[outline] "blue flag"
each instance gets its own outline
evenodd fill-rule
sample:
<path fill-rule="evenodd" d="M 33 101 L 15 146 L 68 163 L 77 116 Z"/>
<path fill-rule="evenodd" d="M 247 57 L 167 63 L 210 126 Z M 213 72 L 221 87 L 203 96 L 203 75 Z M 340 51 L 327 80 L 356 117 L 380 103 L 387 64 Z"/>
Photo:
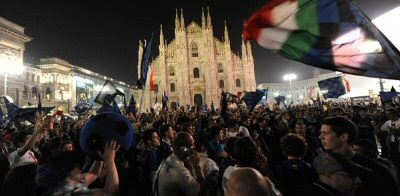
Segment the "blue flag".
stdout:
<path fill-rule="evenodd" d="M 112 112 L 121 114 L 121 112 L 118 106 L 118 105 L 114 99 L 113 102 L 111 105 L 102 105 L 100 109 L 97 112 L 97 114 L 99 114 L 107 112 Z"/>
<path fill-rule="evenodd" d="M 95 100 L 95 102 L 100 104 L 102 105 L 106 105 L 111 106 L 111 105 L 116 97 L 117 95 L 124 96 L 125 94 L 123 93 L 118 89 L 116 87 L 111 81 L 107 80 L 104 84 L 100 91 L 96 97 Z"/>
<path fill-rule="evenodd" d="M 147 78 L 147 73 L 149 68 L 150 60 L 152 49 L 152 44 L 154 35 L 154 31 L 151 36 L 150 40 L 147 44 L 144 52 L 143 55 L 141 63 L 141 72 L 140 76 L 141 76 L 137 82 L 137 85 L 139 89 L 141 89 L 145 86 Z"/>
<path fill-rule="evenodd" d="M 92 97 L 85 103 L 77 103 L 77 104 L 74 108 L 76 113 L 80 116 L 82 116 L 86 114 L 92 107 L 94 105 L 95 99 L 96 98 Z"/>
<path fill-rule="evenodd" d="M 325 80 L 319 81 L 318 84 L 319 87 L 323 96 L 325 99 L 330 98 L 337 98 L 342 95 L 346 94 L 346 90 L 342 80 L 342 77 L 340 76 L 338 77 L 330 78 Z"/>
<path fill-rule="evenodd" d="M 128 108 L 127 106 L 126 112 L 127 114 L 131 113 L 135 115 L 136 115 L 136 103 L 133 95 L 132 95 L 130 100 L 129 103 Z"/>
<path fill-rule="evenodd" d="M 261 90 L 257 90 L 254 92 L 246 92 L 242 99 L 245 103 L 247 107 L 251 110 L 255 109 L 254 108 L 262 98 L 264 96 L 264 92 L 260 91 Z"/>

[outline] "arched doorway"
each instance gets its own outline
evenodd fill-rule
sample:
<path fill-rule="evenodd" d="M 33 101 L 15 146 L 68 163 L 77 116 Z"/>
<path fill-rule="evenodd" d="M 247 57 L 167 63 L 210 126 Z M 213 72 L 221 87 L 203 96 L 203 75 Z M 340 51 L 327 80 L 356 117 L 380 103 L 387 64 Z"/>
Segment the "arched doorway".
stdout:
<path fill-rule="evenodd" d="M 202 106 L 203 103 L 202 96 L 201 94 L 195 94 L 194 97 L 194 102 L 195 106 Z"/>

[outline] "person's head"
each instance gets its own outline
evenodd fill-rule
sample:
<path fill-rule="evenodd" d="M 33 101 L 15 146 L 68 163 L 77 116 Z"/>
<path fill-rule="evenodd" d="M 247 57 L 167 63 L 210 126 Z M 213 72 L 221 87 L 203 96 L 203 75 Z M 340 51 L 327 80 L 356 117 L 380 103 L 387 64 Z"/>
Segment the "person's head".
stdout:
<path fill-rule="evenodd" d="M 155 129 L 147 129 L 143 132 L 143 136 L 142 138 L 144 143 L 146 147 L 151 147 L 156 148 L 160 146 L 160 138 L 159 138 L 157 133 Z"/>
<path fill-rule="evenodd" d="M 359 139 L 352 143 L 353 150 L 357 153 L 363 155 L 372 159 L 376 159 L 378 155 L 378 150 L 376 144 L 375 144 L 371 141 L 367 139 Z"/>
<path fill-rule="evenodd" d="M 66 141 L 62 143 L 60 147 L 61 147 L 61 151 L 70 151 L 70 152 L 74 150 L 73 144 L 72 141 Z"/>
<path fill-rule="evenodd" d="M 297 122 L 295 126 L 295 133 L 300 135 L 304 137 L 306 136 L 306 132 L 307 128 L 305 124 L 302 122 Z"/>
<path fill-rule="evenodd" d="M 221 127 L 217 126 L 215 127 L 213 127 L 209 129 L 210 137 L 213 138 L 218 139 L 220 142 L 223 138 L 224 134 Z"/>
<path fill-rule="evenodd" d="M 235 162 L 240 166 L 248 167 L 252 166 L 255 162 L 257 151 L 257 147 L 254 141 L 249 137 L 241 137 L 243 138 L 238 138 L 234 146 L 234 154 Z"/>
<path fill-rule="evenodd" d="M 240 168 L 234 171 L 229 178 L 227 182 L 227 189 L 226 196 L 246 196 L 250 195 L 255 196 L 271 196 L 280 195 L 279 191 L 277 191 L 272 183 L 265 177 L 261 173 L 256 170 L 251 168 L 246 167 L 244 168 Z"/>
<path fill-rule="evenodd" d="M 329 152 L 323 152 L 318 155 L 314 160 L 313 165 L 315 169 L 319 176 L 320 181 L 330 186 L 338 191 L 344 195 L 354 195 L 361 182 L 360 178 L 367 176 L 369 174 L 370 170 L 367 169 L 355 164 L 342 155 L 340 154 Z"/>
<path fill-rule="evenodd" d="M 281 138 L 280 143 L 281 143 L 282 153 L 287 157 L 299 158 L 303 157 L 305 153 L 307 150 L 307 145 L 305 140 L 303 137 L 296 134 L 289 134 Z"/>
<path fill-rule="evenodd" d="M 186 132 L 193 136 L 194 138 L 195 134 L 195 127 L 190 123 L 184 123 L 181 127 L 180 131 L 182 132 Z"/>
<path fill-rule="evenodd" d="M 195 143 L 193 137 L 189 133 L 185 132 L 179 132 L 173 142 L 173 150 L 176 155 L 182 160 L 184 160 L 187 156 L 186 152 L 183 151 L 184 148 L 189 149 L 194 149 L 195 147 Z"/>
<path fill-rule="evenodd" d="M 386 111 L 386 115 L 388 119 L 393 121 L 397 119 L 396 112 L 396 110 L 392 108 L 387 110 Z"/>
<path fill-rule="evenodd" d="M 226 151 L 229 155 L 230 156 L 233 158 L 234 158 L 234 146 L 238 138 L 239 137 L 230 137 L 227 139 L 226 146 Z"/>
<path fill-rule="evenodd" d="M 23 131 L 21 132 L 17 132 L 14 136 L 12 142 L 15 147 L 18 148 L 22 147 L 31 137 L 32 136 L 32 132 L 30 131 Z"/>
<path fill-rule="evenodd" d="M 175 138 L 176 134 L 176 132 L 173 127 L 168 124 L 163 124 L 160 128 L 160 133 L 162 138 L 168 138 L 166 139 L 173 140 Z"/>
<path fill-rule="evenodd" d="M 207 139 L 203 137 L 199 137 L 198 139 L 197 137 L 195 144 L 195 148 L 197 152 L 206 153 L 208 152 L 208 141 Z"/>
<path fill-rule="evenodd" d="M 365 107 L 360 107 L 358 112 L 361 118 L 366 118 L 367 116 L 367 108 Z"/>
<path fill-rule="evenodd" d="M 66 183 L 75 184 L 80 182 L 82 178 L 81 169 L 83 165 L 84 161 L 84 157 L 82 157 L 79 153 L 75 152 L 64 151 L 51 156 L 45 164 L 39 166 L 37 175 L 36 179 L 38 184 L 43 187 L 47 188 L 51 192 L 55 191 Z"/>
<path fill-rule="evenodd" d="M 321 133 L 319 137 L 324 148 L 324 149 L 329 150 L 336 151 L 341 148 L 352 143 L 357 136 L 357 128 L 355 124 L 350 120 L 342 116 L 336 116 L 334 117 L 329 117 L 323 120 L 321 124 L 322 124 L 321 129 Z"/>

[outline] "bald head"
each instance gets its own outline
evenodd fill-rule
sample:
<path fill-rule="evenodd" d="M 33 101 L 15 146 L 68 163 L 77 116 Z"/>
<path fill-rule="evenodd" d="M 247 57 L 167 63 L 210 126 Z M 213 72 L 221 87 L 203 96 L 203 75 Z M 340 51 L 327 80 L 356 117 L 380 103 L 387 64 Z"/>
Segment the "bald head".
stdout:
<path fill-rule="evenodd" d="M 227 190 L 226 195 L 231 196 L 246 196 L 250 195 L 255 196 L 271 196 L 280 195 L 279 191 L 276 191 L 273 184 L 265 177 L 261 173 L 254 169 L 245 167 L 246 168 L 241 168 L 233 172 L 229 178 L 227 184 Z"/>

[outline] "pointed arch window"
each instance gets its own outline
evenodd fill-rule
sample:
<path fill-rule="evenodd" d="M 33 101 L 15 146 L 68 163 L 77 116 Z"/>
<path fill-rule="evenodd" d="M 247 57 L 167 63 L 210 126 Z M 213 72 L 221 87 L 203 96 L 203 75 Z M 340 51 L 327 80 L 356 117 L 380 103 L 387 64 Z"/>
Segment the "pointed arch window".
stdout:
<path fill-rule="evenodd" d="M 224 80 L 220 80 L 219 83 L 220 88 L 223 89 L 224 89 Z"/>
<path fill-rule="evenodd" d="M 193 43 L 192 46 L 192 57 L 198 57 L 198 48 L 197 43 Z"/>
<path fill-rule="evenodd" d="M 236 87 L 241 87 L 241 83 L 240 79 L 236 79 Z"/>
<path fill-rule="evenodd" d="M 170 67 L 169 72 L 170 77 L 171 76 L 175 76 L 175 71 L 173 67 Z"/>
<path fill-rule="evenodd" d="M 220 62 L 218 65 L 218 73 L 223 73 L 223 71 L 224 73 L 223 66 Z"/>
<path fill-rule="evenodd" d="M 194 68 L 193 71 L 194 78 L 200 78 L 200 73 L 199 68 Z"/>
<path fill-rule="evenodd" d="M 176 84 L 172 83 L 170 85 L 170 90 L 171 92 L 175 92 L 176 88 L 175 89 L 175 85 Z"/>
<path fill-rule="evenodd" d="M 154 93 L 158 93 L 158 84 L 154 84 L 153 89 L 154 87 Z"/>

